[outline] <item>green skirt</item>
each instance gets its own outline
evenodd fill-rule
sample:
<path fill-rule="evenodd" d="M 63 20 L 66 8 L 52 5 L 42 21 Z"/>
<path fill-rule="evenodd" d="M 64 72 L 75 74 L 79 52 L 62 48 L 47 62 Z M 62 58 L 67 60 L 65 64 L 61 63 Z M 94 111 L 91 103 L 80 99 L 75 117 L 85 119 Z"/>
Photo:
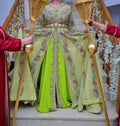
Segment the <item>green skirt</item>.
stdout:
<path fill-rule="evenodd" d="M 41 72 L 40 77 L 40 86 L 38 99 L 38 103 L 37 110 L 40 112 L 47 112 L 56 110 L 57 106 L 59 108 L 66 108 L 71 106 L 71 101 L 69 93 L 67 77 L 66 72 L 66 68 L 65 64 L 63 51 L 62 48 L 60 41 L 60 39 L 58 39 L 57 44 L 57 48 L 58 49 L 54 50 L 54 39 L 53 37 L 50 41 L 50 42 L 47 49 L 43 60 Z M 56 55 L 54 54 L 52 53 L 56 53 Z"/>

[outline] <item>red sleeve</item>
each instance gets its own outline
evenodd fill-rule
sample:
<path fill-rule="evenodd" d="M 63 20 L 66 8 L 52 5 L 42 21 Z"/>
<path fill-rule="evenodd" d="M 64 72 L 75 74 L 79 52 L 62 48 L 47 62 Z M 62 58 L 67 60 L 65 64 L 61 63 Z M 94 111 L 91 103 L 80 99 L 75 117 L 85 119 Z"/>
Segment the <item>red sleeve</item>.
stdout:
<path fill-rule="evenodd" d="M 107 28 L 105 32 L 106 34 L 113 35 L 118 38 L 120 38 L 120 26 L 117 26 L 107 25 Z"/>
<path fill-rule="evenodd" d="M 3 51 L 17 51 L 21 50 L 21 40 L 16 38 L 14 38 L 10 36 L 0 27 L 0 50 Z"/>

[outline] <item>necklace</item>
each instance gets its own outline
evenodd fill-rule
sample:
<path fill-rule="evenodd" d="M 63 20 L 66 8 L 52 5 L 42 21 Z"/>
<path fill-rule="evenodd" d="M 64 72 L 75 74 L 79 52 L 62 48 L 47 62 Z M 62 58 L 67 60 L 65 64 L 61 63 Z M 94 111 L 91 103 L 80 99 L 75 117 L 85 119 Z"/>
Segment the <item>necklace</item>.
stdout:
<path fill-rule="evenodd" d="M 51 3 L 50 6 L 51 6 L 55 9 L 59 8 L 65 5 L 63 4 L 65 3 L 63 3 L 53 2 L 55 3 Z"/>

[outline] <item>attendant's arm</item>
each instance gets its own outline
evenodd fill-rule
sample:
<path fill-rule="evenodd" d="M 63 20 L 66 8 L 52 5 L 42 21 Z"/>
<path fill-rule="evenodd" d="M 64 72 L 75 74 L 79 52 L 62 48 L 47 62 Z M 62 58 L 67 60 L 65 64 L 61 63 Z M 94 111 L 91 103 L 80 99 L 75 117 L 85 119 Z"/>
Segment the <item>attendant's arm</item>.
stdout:
<path fill-rule="evenodd" d="M 108 25 L 107 26 L 105 33 L 108 34 L 113 35 L 118 38 L 120 38 L 120 26 L 116 26 Z"/>
<path fill-rule="evenodd" d="M 106 25 L 98 22 L 94 21 L 91 20 L 89 23 L 90 26 L 94 26 L 99 29 L 103 31 L 106 31 Z"/>
<path fill-rule="evenodd" d="M 101 30 L 105 33 L 110 35 L 114 35 L 115 37 L 120 38 L 120 26 L 117 26 L 107 25 L 94 21 L 90 21 L 89 25 L 91 26 L 95 26 L 97 28 Z"/>
<path fill-rule="evenodd" d="M 33 36 L 29 36 L 22 39 L 18 39 L 10 36 L 0 27 L 0 36 L 1 34 L 0 39 L 0 50 L 3 51 L 19 51 L 23 49 L 24 45 L 30 44 L 33 43 Z"/>
<path fill-rule="evenodd" d="M 19 39 L 14 38 L 8 35 L 2 28 L 1 26 L 0 28 L 0 50 L 3 51 L 16 51 L 21 50 L 21 45 L 22 47 L 21 43 L 21 40 Z"/>
<path fill-rule="evenodd" d="M 0 40 L 0 50 L 3 51 L 17 51 L 21 50 L 22 44 L 21 45 L 21 41 L 22 40 L 11 37 L 5 33 L 5 40 L 1 39 Z"/>
<path fill-rule="evenodd" d="M 0 50 L 3 51 L 17 51 L 21 50 L 21 40 L 19 39 L 13 39 L 15 38 L 12 39 L 8 40 L 10 39 L 4 40 L 0 39 Z"/>

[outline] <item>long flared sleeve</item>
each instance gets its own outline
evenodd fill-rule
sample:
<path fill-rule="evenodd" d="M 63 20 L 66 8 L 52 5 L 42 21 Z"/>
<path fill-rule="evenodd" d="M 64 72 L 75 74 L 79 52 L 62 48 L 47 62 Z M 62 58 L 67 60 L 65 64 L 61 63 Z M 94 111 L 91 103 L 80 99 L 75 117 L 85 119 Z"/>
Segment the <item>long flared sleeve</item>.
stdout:
<path fill-rule="evenodd" d="M 73 11 L 70 11 L 70 13 L 68 21 L 68 27 L 71 32 L 77 31 L 76 30 L 76 29 L 73 17 L 72 12 Z M 69 9 L 71 10 L 71 8 Z"/>
<path fill-rule="evenodd" d="M 72 11 L 70 11 L 69 20 L 68 25 L 68 29 L 75 35 L 79 35 L 84 34 L 82 30 L 81 29 L 77 29 L 75 24 L 73 16 Z M 71 10 L 71 8 L 69 9 Z"/>

